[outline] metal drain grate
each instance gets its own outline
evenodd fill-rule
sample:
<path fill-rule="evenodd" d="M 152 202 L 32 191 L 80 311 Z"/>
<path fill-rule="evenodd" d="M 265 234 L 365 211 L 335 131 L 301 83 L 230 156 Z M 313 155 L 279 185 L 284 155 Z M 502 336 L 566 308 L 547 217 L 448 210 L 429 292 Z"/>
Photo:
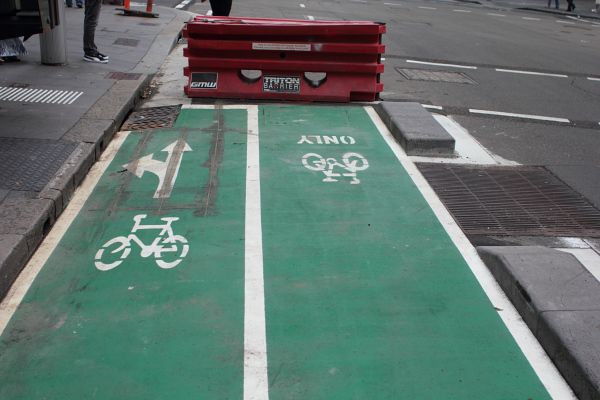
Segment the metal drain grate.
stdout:
<path fill-rule="evenodd" d="M 106 75 L 105 79 L 124 80 L 137 80 L 143 75 L 140 73 L 136 73 L 116 72 L 111 72 Z"/>
<path fill-rule="evenodd" d="M 135 39 L 127 38 L 117 38 L 113 43 L 113 44 L 118 45 L 132 47 L 137 47 L 139 43 L 139 40 Z"/>
<path fill-rule="evenodd" d="M 475 84 L 476 82 L 463 73 L 455 72 L 439 71 L 420 69 L 395 68 L 397 72 L 398 72 L 407 79 L 412 80 L 430 81 L 439 82 L 470 84 Z"/>
<path fill-rule="evenodd" d="M 418 167 L 462 229 L 468 235 L 552 236 L 589 237 L 600 237 L 600 211 L 544 168 L 540 167 L 489 167 L 418 163 Z"/>
<path fill-rule="evenodd" d="M 77 145 L 72 142 L 34 139 L 0 138 L 0 189 L 23 191 L 41 191 L 60 167 L 68 158 Z"/>
<path fill-rule="evenodd" d="M 144 109 L 132 113 L 120 129 L 129 131 L 132 130 L 138 130 L 162 128 L 167 128 L 172 127 L 180 111 L 180 106 L 165 106 L 161 107 L 157 107 Z"/>

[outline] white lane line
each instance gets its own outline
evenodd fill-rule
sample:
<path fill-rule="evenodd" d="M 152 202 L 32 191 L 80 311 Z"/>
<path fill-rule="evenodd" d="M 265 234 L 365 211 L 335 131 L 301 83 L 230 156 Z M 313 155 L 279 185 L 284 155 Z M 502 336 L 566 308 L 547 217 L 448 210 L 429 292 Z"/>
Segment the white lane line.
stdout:
<path fill-rule="evenodd" d="M 384 3 L 384 5 L 393 6 L 402 6 L 402 4 L 394 3 Z"/>
<path fill-rule="evenodd" d="M 588 80 L 595 81 L 600 81 L 600 78 L 587 77 Z"/>
<path fill-rule="evenodd" d="M 245 231 L 245 297 L 244 320 L 244 377 L 243 400 L 269 400 L 268 383 L 265 310 L 264 295 L 263 257 L 261 213 L 260 173 L 259 150 L 258 110 L 258 105 L 247 106 L 248 114 L 246 186 Z"/>
<path fill-rule="evenodd" d="M 129 132 L 117 132 L 100 158 L 92 167 L 66 208 L 57 220 L 55 224 L 20 274 L 4 299 L 0 304 L 0 335 L 1 335 L 36 277 L 62 238 L 92 192 L 101 177 L 115 156 Z"/>
<path fill-rule="evenodd" d="M 184 6 L 187 6 L 190 2 L 191 4 L 191 0 L 185 0 L 183 1 L 174 8 L 179 9 L 186 7 Z"/>
<path fill-rule="evenodd" d="M 487 15 L 492 16 L 502 17 L 506 17 L 507 16 L 503 14 L 491 13 L 487 13 Z"/>
<path fill-rule="evenodd" d="M 212 16 L 212 9 L 211 9 L 207 11 L 206 14 L 208 16 Z"/>
<path fill-rule="evenodd" d="M 298 5 L 302 8 L 305 8 L 306 7 L 305 4 L 300 4 Z"/>
<path fill-rule="evenodd" d="M 437 8 L 433 7 L 420 6 L 417 8 L 421 9 L 432 10 L 437 10 Z"/>
<path fill-rule="evenodd" d="M 421 104 L 421 106 L 427 109 L 430 109 L 443 110 L 443 108 L 442 106 L 438 106 L 425 104 Z"/>
<path fill-rule="evenodd" d="M 451 11 L 455 12 L 464 13 L 470 13 L 472 12 L 468 10 L 458 9 L 454 9 Z"/>
<path fill-rule="evenodd" d="M 542 19 L 530 17 L 522 17 L 523 20 L 534 21 L 539 21 Z"/>
<path fill-rule="evenodd" d="M 308 14 L 307 19 L 313 21 L 315 20 L 315 17 L 310 15 L 309 16 Z"/>
<path fill-rule="evenodd" d="M 476 114 L 493 115 L 509 117 L 526 119 L 547 121 L 556 122 L 566 123 L 570 123 L 570 119 L 544 116 L 537 115 L 523 114 L 503 112 L 486 110 L 473 109 L 469 109 L 469 113 Z"/>
<path fill-rule="evenodd" d="M 538 72 L 530 71 L 518 70 L 504 69 L 496 68 L 495 70 L 499 72 L 513 73 L 518 74 L 535 75 L 542 76 L 555 77 L 568 78 L 568 76 L 563 74 L 542 73 Z"/>
<path fill-rule="evenodd" d="M 545 352 L 478 255 L 476 250 L 461 230 L 429 184 L 393 137 L 372 107 L 364 107 L 367 112 L 383 137 L 431 208 L 453 242 L 462 255 L 471 270 L 494 307 L 498 310 L 498 314 L 512 335 L 521 350 L 553 399 L 570 400 L 576 400 L 575 396 Z"/>
<path fill-rule="evenodd" d="M 452 67 L 455 68 L 472 69 L 474 70 L 478 68 L 476 66 L 460 65 L 454 64 L 438 63 L 421 61 L 413 60 L 406 60 L 407 63 L 411 63 L 427 65 L 438 66 Z"/>
<path fill-rule="evenodd" d="M 557 23 L 570 24 L 575 24 L 575 22 L 562 20 L 556 20 Z"/>

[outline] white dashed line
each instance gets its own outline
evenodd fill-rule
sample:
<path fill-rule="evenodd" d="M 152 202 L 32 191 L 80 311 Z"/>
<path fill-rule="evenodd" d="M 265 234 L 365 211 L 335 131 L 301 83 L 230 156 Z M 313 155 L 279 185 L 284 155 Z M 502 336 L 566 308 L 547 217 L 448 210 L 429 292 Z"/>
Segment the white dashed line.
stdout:
<path fill-rule="evenodd" d="M 308 14 L 307 19 L 313 21 L 315 20 L 315 17 L 310 15 L 309 16 Z"/>
<path fill-rule="evenodd" d="M 443 107 L 441 106 L 429 105 L 425 104 L 421 104 L 421 106 L 427 109 L 443 110 Z"/>
<path fill-rule="evenodd" d="M 557 23 L 570 24 L 575 24 L 575 22 L 562 20 L 556 20 Z"/>
<path fill-rule="evenodd" d="M 394 3 L 384 3 L 384 5 L 393 6 L 402 6 L 402 4 Z"/>
<path fill-rule="evenodd" d="M 305 8 L 306 7 L 305 4 L 300 4 L 298 5 L 302 8 Z"/>
<path fill-rule="evenodd" d="M 181 9 L 190 4 L 192 0 L 185 0 L 183 1 L 174 8 L 178 9 Z"/>
<path fill-rule="evenodd" d="M 455 68 L 472 69 L 474 70 L 478 68 L 474 66 L 462 65 L 450 64 L 440 63 L 428 62 L 413 60 L 406 60 L 407 63 L 411 63 L 428 65 L 439 66 L 451 67 Z"/>
<path fill-rule="evenodd" d="M 493 115 L 509 117 L 525 119 L 538 120 L 555 122 L 566 123 L 570 123 L 569 119 L 553 117 L 535 115 L 523 114 L 511 113 L 495 111 L 474 109 L 469 109 L 469 113 L 476 114 Z"/>
<path fill-rule="evenodd" d="M 487 13 L 487 15 L 492 16 L 502 17 L 506 17 L 506 15 L 494 13 Z"/>
<path fill-rule="evenodd" d="M 587 77 L 588 80 L 595 81 L 600 81 L 600 78 Z"/>
<path fill-rule="evenodd" d="M 457 9 L 451 10 L 454 12 L 467 13 L 471 13 L 471 11 L 467 10 Z"/>
<path fill-rule="evenodd" d="M 433 10 L 437 10 L 437 8 L 431 7 L 421 6 L 417 7 L 421 9 Z"/>
<path fill-rule="evenodd" d="M 533 75 L 543 76 L 554 77 L 568 78 L 568 76 L 563 74 L 542 73 L 538 72 L 530 71 L 514 70 L 506 69 L 502 69 L 496 68 L 495 70 L 499 72 L 503 72 L 520 74 Z"/>
<path fill-rule="evenodd" d="M 534 21 L 540 21 L 540 19 L 539 18 L 527 17 L 522 17 L 523 20 Z"/>

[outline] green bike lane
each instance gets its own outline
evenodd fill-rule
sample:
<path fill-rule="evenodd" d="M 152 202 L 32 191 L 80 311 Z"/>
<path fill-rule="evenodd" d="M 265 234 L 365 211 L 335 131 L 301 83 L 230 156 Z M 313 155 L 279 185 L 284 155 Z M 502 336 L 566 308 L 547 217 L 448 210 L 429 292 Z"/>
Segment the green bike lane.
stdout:
<path fill-rule="evenodd" d="M 183 109 L 173 129 L 132 132 L 125 139 L 82 208 L 31 285 L 3 333 L 0 342 L 0 399 L 27 399 L 271 399 L 540 399 L 551 398 L 461 255 L 363 107 L 267 106 L 193 107 Z"/>

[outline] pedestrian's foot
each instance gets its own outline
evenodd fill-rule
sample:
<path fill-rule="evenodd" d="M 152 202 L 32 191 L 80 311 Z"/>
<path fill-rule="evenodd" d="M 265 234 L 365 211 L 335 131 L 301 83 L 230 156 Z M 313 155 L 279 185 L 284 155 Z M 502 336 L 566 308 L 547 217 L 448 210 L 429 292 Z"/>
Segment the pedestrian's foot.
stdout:
<path fill-rule="evenodd" d="M 83 4 L 82 3 L 78 3 L 77 6 L 79 8 L 83 8 Z"/>
<path fill-rule="evenodd" d="M 72 8 L 74 6 L 71 4 L 67 4 L 65 5 L 69 8 Z"/>
<path fill-rule="evenodd" d="M 108 63 L 108 57 L 105 56 L 100 53 L 96 52 L 94 53 L 85 53 L 83 58 L 85 61 L 97 63 L 104 63 L 102 64 Z"/>
<path fill-rule="evenodd" d="M 3 58 L 5 62 L 17 62 L 21 61 L 19 57 L 17 56 L 5 56 Z"/>

